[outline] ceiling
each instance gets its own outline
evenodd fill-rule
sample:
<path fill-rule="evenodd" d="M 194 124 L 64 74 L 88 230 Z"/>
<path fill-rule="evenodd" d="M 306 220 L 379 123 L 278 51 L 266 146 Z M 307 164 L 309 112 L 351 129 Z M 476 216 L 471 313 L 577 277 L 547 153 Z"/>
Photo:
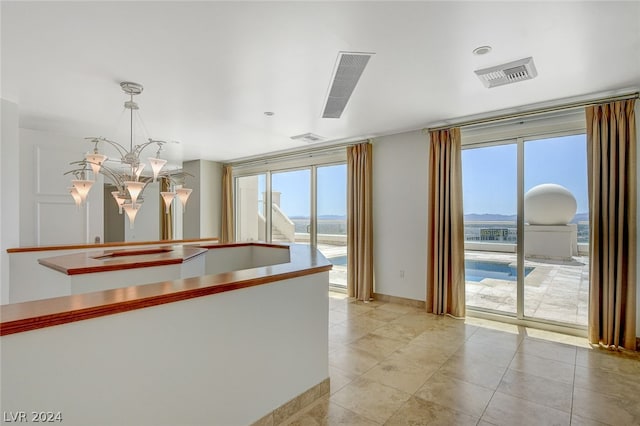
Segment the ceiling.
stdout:
<path fill-rule="evenodd" d="M 552 100 L 640 86 L 640 2 L 279 2 L 91 2 L 1 2 L 1 97 L 18 104 L 20 127 L 80 137 L 109 135 L 121 119 L 126 98 L 118 83 L 132 80 L 146 87 L 136 99 L 151 138 L 180 141 L 183 160 L 202 159 L 227 161 L 309 146 L 290 137 L 309 132 L 325 137 L 325 144 L 414 130 L 437 122 Z M 340 119 L 320 118 L 339 51 L 374 52 Z M 472 71 L 527 57 L 533 56 L 539 77 L 528 81 L 487 90 Z M 493 51 L 483 56 L 473 55 L 473 48 L 489 44 Z"/>

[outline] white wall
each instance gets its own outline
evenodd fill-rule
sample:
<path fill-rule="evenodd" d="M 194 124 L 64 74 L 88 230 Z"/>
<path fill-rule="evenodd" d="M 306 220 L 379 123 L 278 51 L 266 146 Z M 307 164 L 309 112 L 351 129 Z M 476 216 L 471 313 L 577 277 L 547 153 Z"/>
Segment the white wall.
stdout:
<path fill-rule="evenodd" d="M 200 208 L 201 213 L 200 218 L 200 238 L 216 237 L 220 237 L 221 213 L 222 187 L 222 164 L 211 161 L 202 161 L 201 170 L 201 186 L 208 189 L 201 193 Z"/>
<path fill-rule="evenodd" d="M 200 238 L 200 194 L 201 190 L 200 185 L 200 170 L 201 162 L 198 160 L 188 161 L 183 163 L 183 171 L 193 176 L 187 176 L 185 186 L 193 190 L 187 202 L 183 215 L 183 238 L 186 239 Z M 178 209 L 182 209 L 181 203 L 177 200 L 176 205 Z"/>
<path fill-rule="evenodd" d="M 101 175 L 90 190 L 85 207 L 77 208 L 68 192 L 73 176 L 63 174 L 72 169 L 70 162 L 81 160 L 86 152 L 93 147 L 81 137 L 57 134 L 20 128 L 19 132 L 20 158 L 20 246 L 85 243 L 94 243 L 96 236 L 103 242 L 103 179 Z"/>
<path fill-rule="evenodd" d="M 328 272 L 315 274 L 253 287 L 5 336 L 1 337 L 2 353 L 2 409 L 6 411 L 32 410 L 61 411 L 65 425 L 245 425 L 250 424 L 328 377 Z"/>
<path fill-rule="evenodd" d="M 220 236 L 222 169 L 222 164 L 215 162 L 203 160 L 184 161 L 183 167 L 184 171 L 194 176 L 187 176 L 185 186 L 193 189 L 187 204 L 183 217 L 183 238 L 207 238 Z"/>
<path fill-rule="evenodd" d="M 375 286 L 376 293 L 418 300 L 426 300 L 427 201 L 428 139 L 420 130 L 375 139 L 373 143 L 373 178 Z"/>
<path fill-rule="evenodd" d="M 1 122 L 0 157 L 0 268 L 0 304 L 8 303 L 9 297 L 9 258 L 6 249 L 19 246 L 20 240 L 19 228 L 20 220 L 19 195 L 19 186 L 16 181 L 16 177 L 20 175 L 19 161 L 18 116 L 18 105 L 2 99 L 0 104 Z"/>

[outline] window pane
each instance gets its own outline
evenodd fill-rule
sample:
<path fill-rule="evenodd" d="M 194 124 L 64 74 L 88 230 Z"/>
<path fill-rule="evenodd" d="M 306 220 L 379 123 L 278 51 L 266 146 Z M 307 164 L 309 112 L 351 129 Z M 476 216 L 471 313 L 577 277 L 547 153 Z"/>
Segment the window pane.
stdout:
<path fill-rule="evenodd" d="M 524 175 L 525 205 L 525 231 L 524 235 L 525 265 L 530 272 L 525 275 L 524 292 L 524 316 L 580 325 L 587 325 L 589 278 L 589 226 L 586 159 L 586 138 L 583 134 L 530 141 L 525 142 L 525 171 Z"/>
<path fill-rule="evenodd" d="M 330 284 L 341 287 L 346 287 L 347 279 L 347 268 L 346 264 L 347 250 L 346 240 L 347 222 L 346 192 L 347 188 L 346 179 L 346 164 L 317 167 L 317 242 L 319 251 L 334 265 L 330 273 Z"/>
<path fill-rule="evenodd" d="M 305 244 L 310 244 L 310 169 L 305 169 L 276 173 L 272 174 L 272 242 L 293 242 Z"/>
<path fill-rule="evenodd" d="M 463 194 L 465 237 L 466 302 L 468 306 L 488 310 L 512 314 L 517 313 L 517 260 L 516 256 L 517 232 L 517 146 L 512 144 L 462 150 L 463 182 Z"/>

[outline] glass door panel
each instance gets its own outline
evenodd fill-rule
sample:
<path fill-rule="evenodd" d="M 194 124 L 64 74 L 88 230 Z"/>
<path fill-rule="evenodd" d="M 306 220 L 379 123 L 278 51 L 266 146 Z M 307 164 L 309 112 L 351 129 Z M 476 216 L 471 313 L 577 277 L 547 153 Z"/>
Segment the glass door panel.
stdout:
<path fill-rule="evenodd" d="M 266 174 L 240 177 L 236 179 L 236 237 L 238 241 L 266 241 L 266 217 L 264 197 L 266 189 Z"/>
<path fill-rule="evenodd" d="M 503 145 L 463 149 L 462 154 L 465 245 L 466 302 L 467 306 L 487 311 L 494 311 L 511 315 L 517 315 L 517 145 L 512 143 Z"/>
<path fill-rule="evenodd" d="M 347 208 L 346 204 L 347 176 L 346 164 L 317 167 L 317 248 L 334 265 L 330 273 L 330 285 L 346 288 L 347 280 Z"/>
<path fill-rule="evenodd" d="M 589 279 L 589 256 L 588 252 L 589 228 L 586 158 L 586 136 L 583 134 L 534 140 L 524 142 L 524 241 L 525 263 L 524 296 L 524 316 L 578 325 L 587 325 Z"/>
<path fill-rule="evenodd" d="M 311 192 L 311 170 L 307 169 L 297 170 L 273 173 L 271 177 L 272 190 L 271 194 L 271 233 L 273 242 L 293 242 L 303 244 L 310 244 L 311 220 Z"/>

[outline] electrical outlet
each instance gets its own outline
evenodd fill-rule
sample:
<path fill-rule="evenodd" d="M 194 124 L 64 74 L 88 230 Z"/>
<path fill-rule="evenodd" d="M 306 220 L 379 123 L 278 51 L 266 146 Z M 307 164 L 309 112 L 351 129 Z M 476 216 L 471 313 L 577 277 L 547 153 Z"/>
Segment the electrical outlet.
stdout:
<path fill-rule="evenodd" d="M 404 279 L 405 273 L 405 271 L 404 270 L 400 270 L 399 275 L 401 279 Z"/>

